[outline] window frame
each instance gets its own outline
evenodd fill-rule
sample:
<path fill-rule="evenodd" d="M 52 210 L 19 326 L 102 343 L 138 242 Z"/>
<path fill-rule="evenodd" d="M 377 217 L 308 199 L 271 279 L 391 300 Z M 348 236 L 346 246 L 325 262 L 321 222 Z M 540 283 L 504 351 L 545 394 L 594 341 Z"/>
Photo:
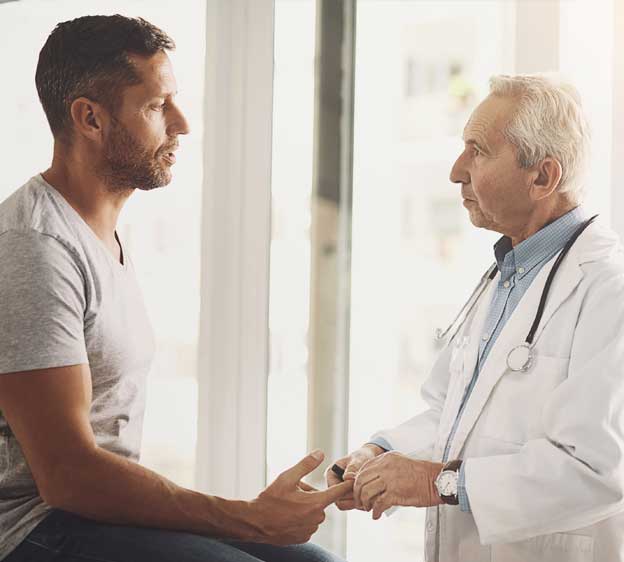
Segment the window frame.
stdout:
<path fill-rule="evenodd" d="M 208 0 L 207 5 L 204 161 L 205 165 L 202 209 L 201 298 L 198 364 L 198 433 L 196 475 L 196 488 L 207 493 L 239 498 L 255 497 L 266 483 L 266 443 L 268 352 L 269 253 L 271 226 L 271 175 L 274 0 Z"/>

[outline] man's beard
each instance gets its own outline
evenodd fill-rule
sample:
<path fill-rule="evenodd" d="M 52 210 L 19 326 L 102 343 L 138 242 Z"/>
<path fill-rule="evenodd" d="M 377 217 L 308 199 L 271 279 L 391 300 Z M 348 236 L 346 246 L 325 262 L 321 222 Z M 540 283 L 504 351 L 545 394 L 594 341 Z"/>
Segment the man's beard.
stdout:
<path fill-rule="evenodd" d="M 104 154 L 98 169 L 98 175 L 104 180 L 110 191 L 121 192 L 137 188 L 146 191 L 165 186 L 171 181 L 171 173 L 168 167 L 161 163 L 160 157 L 170 151 L 171 147 L 166 149 L 162 146 L 155 156 L 151 154 L 128 130 L 123 124 L 113 117 L 111 121 L 111 130 L 106 142 Z"/>

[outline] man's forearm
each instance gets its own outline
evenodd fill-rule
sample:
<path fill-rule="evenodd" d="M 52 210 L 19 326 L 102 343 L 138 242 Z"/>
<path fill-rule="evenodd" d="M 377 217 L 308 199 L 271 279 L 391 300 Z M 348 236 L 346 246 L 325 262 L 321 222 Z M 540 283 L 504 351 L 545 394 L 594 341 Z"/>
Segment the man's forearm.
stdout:
<path fill-rule="evenodd" d="M 218 537 L 252 540 L 258 535 L 253 521 L 250 502 L 227 500 L 183 488 L 152 471 L 124 458 L 104 450 L 97 448 L 83 455 L 79 461 L 59 469 L 49 481 L 44 500 L 54 507 L 96 520 L 118 524 L 179 530 Z"/>

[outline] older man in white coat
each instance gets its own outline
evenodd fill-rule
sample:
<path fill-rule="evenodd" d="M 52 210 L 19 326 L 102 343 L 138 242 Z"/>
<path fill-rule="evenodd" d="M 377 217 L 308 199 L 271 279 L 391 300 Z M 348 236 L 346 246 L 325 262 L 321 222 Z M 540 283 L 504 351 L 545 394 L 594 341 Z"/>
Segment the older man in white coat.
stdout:
<path fill-rule="evenodd" d="M 475 109 L 464 130 L 464 148 L 451 170 L 451 181 L 458 184 L 473 225 L 504 234 L 494 247 L 496 261 L 452 331 L 421 392 L 430 408 L 395 428 L 376 433 L 367 444 L 336 462 L 345 470 L 344 479 L 355 479 L 354 494 L 339 501 L 339 508 L 372 510 L 374 519 L 393 506 L 426 507 L 425 560 L 444 562 L 624 562 L 624 262 L 618 237 L 598 220 L 592 221 L 580 206 L 583 170 L 587 156 L 588 132 L 576 90 L 551 78 L 536 76 L 501 76 L 492 78 L 490 95 Z M 328 470 L 328 485 L 336 485 L 340 478 Z"/>

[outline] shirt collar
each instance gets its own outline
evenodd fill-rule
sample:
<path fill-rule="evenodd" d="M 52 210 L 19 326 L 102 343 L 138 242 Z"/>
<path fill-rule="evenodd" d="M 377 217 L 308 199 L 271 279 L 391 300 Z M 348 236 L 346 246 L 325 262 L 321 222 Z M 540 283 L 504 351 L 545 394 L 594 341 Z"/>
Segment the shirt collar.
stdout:
<path fill-rule="evenodd" d="M 520 279 L 538 264 L 549 258 L 562 249 L 578 227 L 586 220 L 586 214 L 581 207 L 577 207 L 550 223 L 512 249 L 510 237 L 505 236 L 501 237 L 494 246 L 495 257 L 501 274 L 501 281 L 505 280 L 516 272 Z"/>

